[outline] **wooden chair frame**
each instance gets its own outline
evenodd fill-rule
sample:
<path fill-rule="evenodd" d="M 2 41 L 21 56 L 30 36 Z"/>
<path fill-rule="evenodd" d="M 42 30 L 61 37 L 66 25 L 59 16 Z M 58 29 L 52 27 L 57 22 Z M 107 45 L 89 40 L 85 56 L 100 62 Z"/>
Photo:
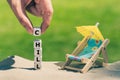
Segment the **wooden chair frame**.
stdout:
<path fill-rule="evenodd" d="M 99 56 L 102 51 L 103 58 L 104 62 L 103 60 L 103 66 L 106 66 L 108 62 L 108 58 L 106 50 L 106 46 L 108 45 L 109 41 L 108 39 L 105 39 L 101 45 L 95 53 L 94 53 L 90 59 L 84 58 L 81 60 L 81 63 L 85 63 L 84 67 L 82 69 L 78 68 L 76 68 L 69 66 L 72 62 L 74 60 L 70 60 L 68 57 L 69 54 L 66 54 L 66 61 L 62 67 L 60 68 L 63 69 L 69 69 L 77 71 L 80 71 L 82 73 L 86 73 L 92 66 L 95 62 Z M 71 55 L 77 56 L 83 49 L 87 44 L 87 42 L 91 37 L 92 35 L 85 37 L 78 45 L 74 50 Z"/>

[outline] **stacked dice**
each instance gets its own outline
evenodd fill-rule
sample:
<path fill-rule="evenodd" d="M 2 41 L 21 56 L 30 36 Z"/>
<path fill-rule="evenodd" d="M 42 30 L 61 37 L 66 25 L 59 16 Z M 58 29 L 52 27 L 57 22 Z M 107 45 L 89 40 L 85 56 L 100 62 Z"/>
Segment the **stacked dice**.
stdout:
<path fill-rule="evenodd" d="M 34 67 L 37 71 L 37 69 L 41 69 L 42 59 L 42 41 L 38 39 L 37 39 L 35 40 L 34 41 Z M 33 35 L 36 36 L 40 36 L 41 34 L 41 29 L 36 27 L 35 29 L 34 27 L 34 30 Z"/>

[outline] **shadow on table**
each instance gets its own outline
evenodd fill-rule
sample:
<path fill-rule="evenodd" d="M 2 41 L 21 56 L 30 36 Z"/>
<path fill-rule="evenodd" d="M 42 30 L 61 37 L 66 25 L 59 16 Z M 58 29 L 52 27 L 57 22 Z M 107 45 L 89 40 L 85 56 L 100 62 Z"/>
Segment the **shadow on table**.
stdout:
<path fill-rule="evenodd" d="M 32 70 L 36 70 L 33 68 L 29 68 L 17 67 L 12 67 L 12 66 L 15 62 L 14 57 L 15 59 L 15 56 L 11 56 L 7 58 L 0 62 L 0 70 L 4 70 L 15 69 L 21 69 Z"/>
<path fill-rule="evenodd" d="M 11 56 L 6 59 L 0 62 L 0 70 L 6 70 L 14 68 L 14 67 L 11 66 L 15 63 L 15 62 L 13 58 L 15 57 L 13 56 Z"/>
<path fill-rule="evenodd" d="M 111 69 L 109 68 L 109 69 L 107 67 L 105 68 L 105 67 L 99 67 L 99 68 L 91 68 L 91 70 L 90 70 L 86 73 L 83 74 L 83 75 L 86 75 L 86 74 L 89 75 L 89 74 L 93 76 L 96 76 L 96 75 L 106 75 L 106 77 L 116 78 L 115 79 L 117 78 L 120 79 L 120 70 L 118 70 L 118 69 L 120 69 L 120 62 L 119 63 L 117 62 L 117 63 L 111 63 L 113 64 Z M 64 62 L 58 62 L 54 64 L 60 67 L 62 67 L 63 64 L 64 64 Z M 65 69 L 66 71 L 68 71 L 68 72 L 78 72 L 73 70 Z M 74 67 L 78 67 L 78 68 L 81 66 L 73 64 L 72 66 L 74 66 Z M 113 70 L 113 67 L 115 70 Z M 108 65 L 108 67 L 110 66 Z M 115 65 L 113 66 L 113 65 Z M 115 69 L 115 68 L 117 68 Z M 110 67 L 111 67 L 111 66 Z M 117 69 L 117 70 L 116 69 Z M 87 73 L 88 73 L 88 74 Z"/>

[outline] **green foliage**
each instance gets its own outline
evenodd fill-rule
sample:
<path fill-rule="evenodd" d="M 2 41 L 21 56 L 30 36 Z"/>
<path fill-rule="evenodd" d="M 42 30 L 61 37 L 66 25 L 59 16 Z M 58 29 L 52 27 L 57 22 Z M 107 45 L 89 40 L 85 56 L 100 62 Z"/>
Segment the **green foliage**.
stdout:
<path fill-rule="evenodd" d="M 110 43 L 107 50 L 108 50 L 109 60 L 111 62 L 113 62 L 119 60 L 120 58 L 119 51 L 120 53 L 120 41 L 119 43 L 120 36 L 119 38 L 120 32 L 120 23 L 119 25 L 120 17 L 120 4 L 119 6 L 120 1 L 118 0 L 70 0 L 52 0 L 54 11 L 54 13 L 52 21 L 50 26 L 46 32 L 46 33 L 39 37 L 35 37 L 31 35 L 28 34 L 25 30 L 20 24 L 14 15 L 9 6 L 6 0 L 1 0 L 0 3 L 0 12 L 1 10 L 0 17 L 0 60 L 2 60 L 8 56 L 13 55 L 17 55 L 33 60 L 33 43 L 34 39 L 39 38 L 37 39 L 42 39 L 43 45 L 43 60 L 53 61 L 54 60 L 65 60 L 65 54 L 67 53 L 71 53 L 76 46 L 77 41 L 81 40 L 82 38 L 82 36 L 78 33 L 77 33 L 75 28 L 76 26 L 87 25 L 95 25 L 96 22 L 99 22 L 100 24 L 99 28 L 103 34 L 105 38 L 109 38 L 110 39 Z M 33 16 L 28 13 L 32 22 L 34 26 L 40 26 L 41 20 L 42 19 Z"/>

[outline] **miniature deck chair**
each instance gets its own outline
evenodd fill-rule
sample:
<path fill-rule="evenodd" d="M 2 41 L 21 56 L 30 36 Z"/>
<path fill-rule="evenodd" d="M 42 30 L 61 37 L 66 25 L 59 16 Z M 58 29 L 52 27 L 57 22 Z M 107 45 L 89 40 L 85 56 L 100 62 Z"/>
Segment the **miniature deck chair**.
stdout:
<path fill-rule="evenodd" d="M 109 41 L 108 39 L 104 39 L 102 35 L 97 26 L 97 25 L 95 26 L 85 26 L 77 27 L 77 31 L 81 33 L 84 37 L 82 41 L 78 43 L 77 47 L 75 49 L 72 53 L 73 54 L 66 54 L 66 60 L 65 64 L 60 68 L 63 69 L 68 69 L 82 72 L 83 73 L 87 72 L 95 63 L 97 59 L 98 59 L 101 52 L 102 52 L 103 56 L 103 64 L 104 62 L 103 66 L 107 65 L 108 61 L 106 49 L 107 44 L 108 46 Z M 71 64 L 76 61 L 77 61 L 78 65 L 79 64 L 84 66 L 81 68 L 79 67 L 75 68 L 75 66 L 70 66 L 70 64 Z"/>

